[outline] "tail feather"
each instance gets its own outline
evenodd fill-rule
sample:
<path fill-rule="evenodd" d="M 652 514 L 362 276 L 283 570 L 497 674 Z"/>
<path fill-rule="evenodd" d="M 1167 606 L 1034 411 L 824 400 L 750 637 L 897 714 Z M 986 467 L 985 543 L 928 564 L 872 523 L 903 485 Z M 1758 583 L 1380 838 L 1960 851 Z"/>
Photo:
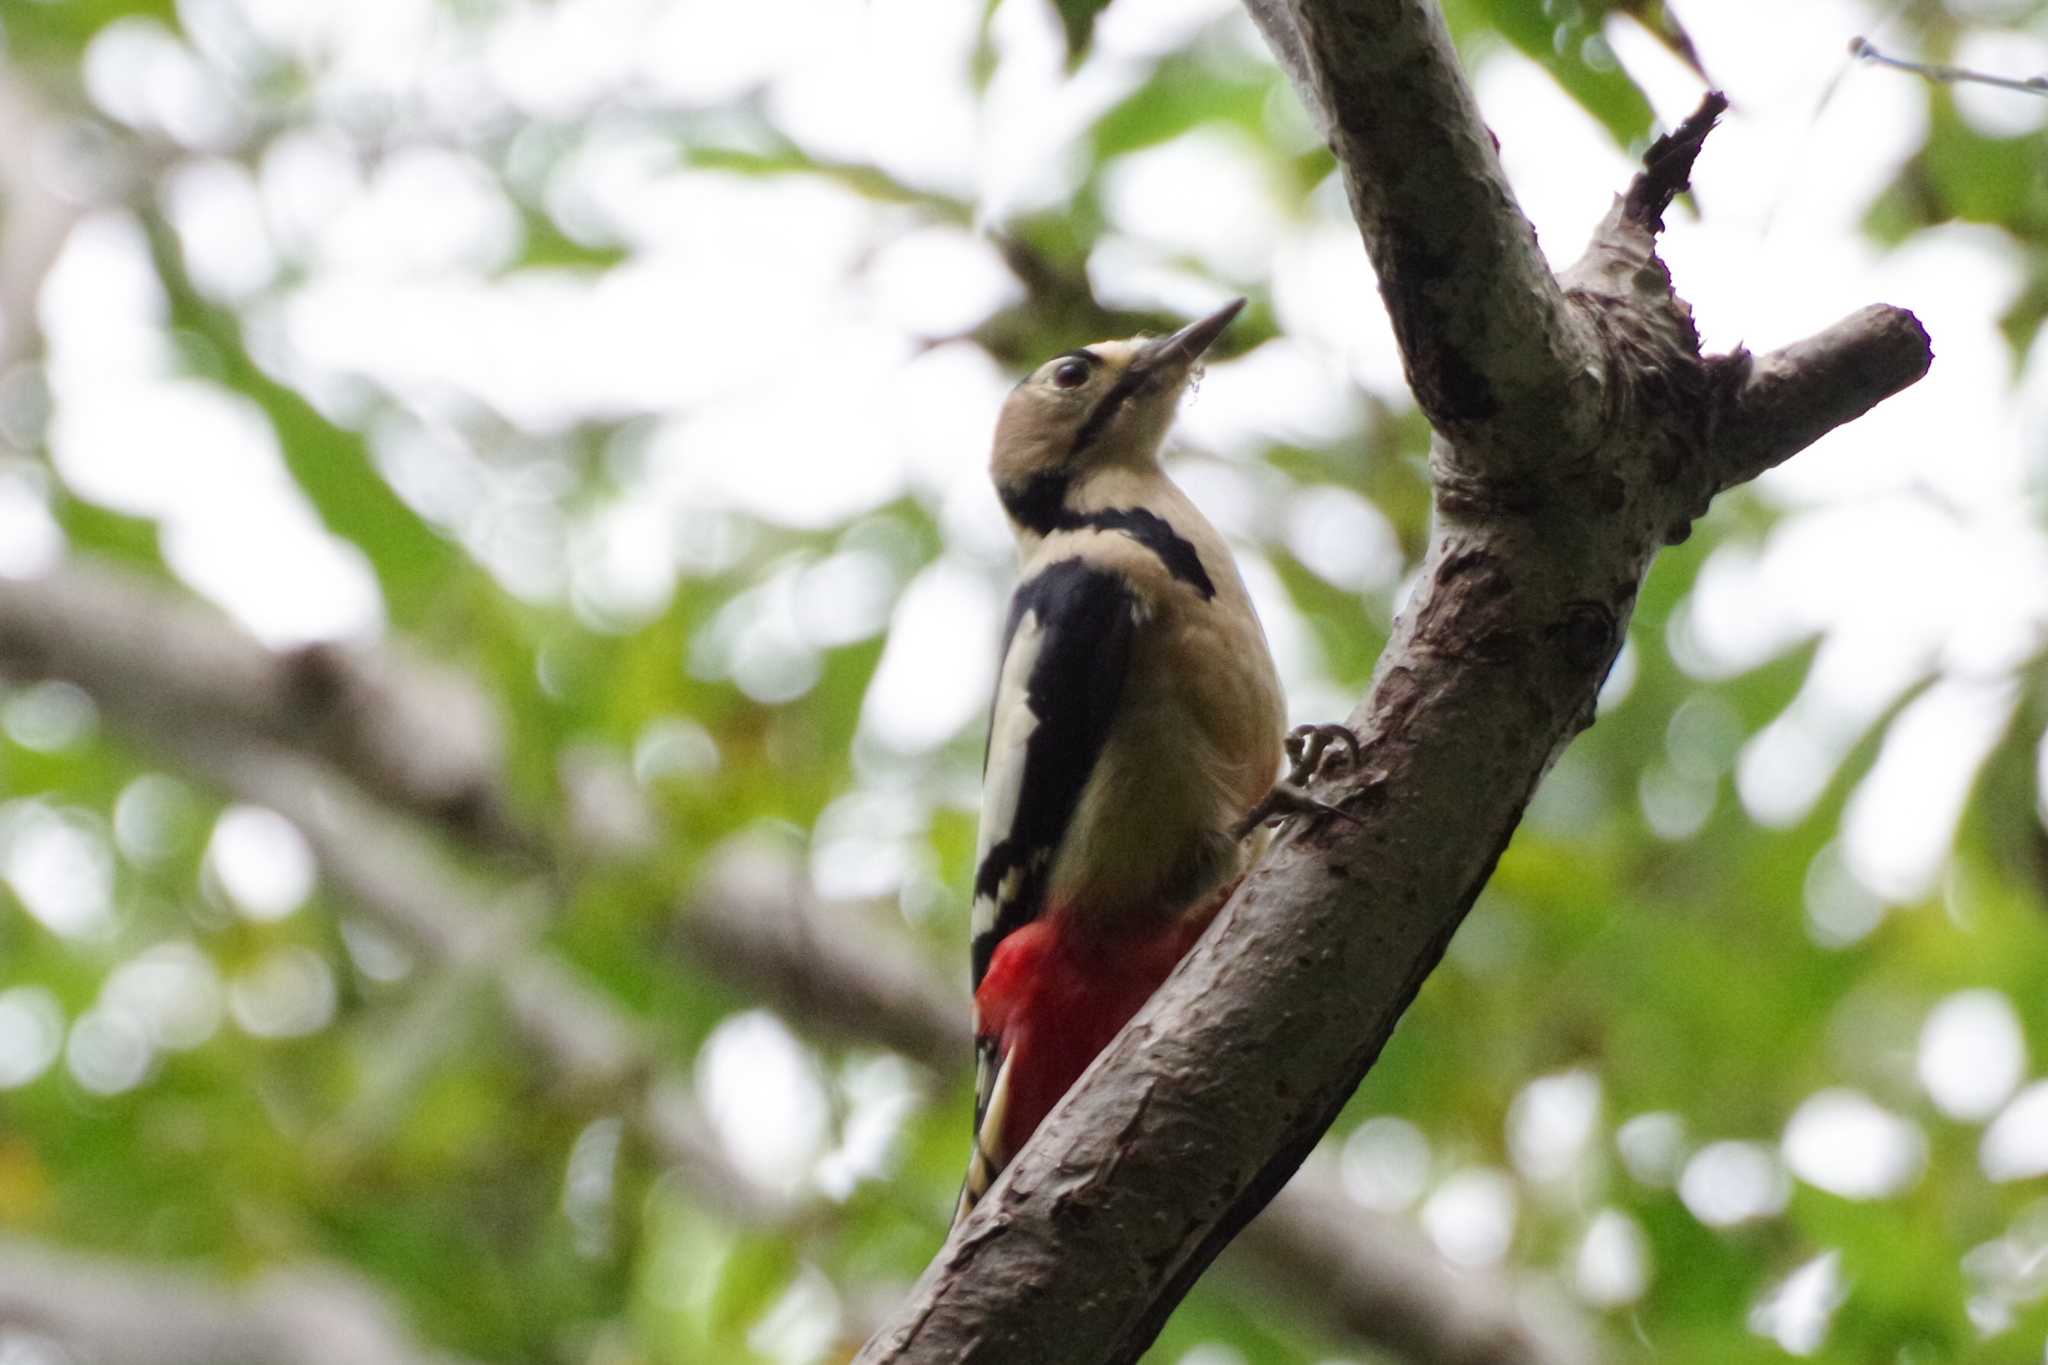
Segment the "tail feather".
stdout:
<path fill-rule="evenodd" d="M 1057 1102 L 1173 970 L 1235 887 L 1227 889 L 1194 913 L 1139 934 L 1108 936 L 1080 925 L 1064 906 L 1012 932 L 998 944 L 975 997 L 978 1066 L 975 1139 L 954 1221 L 965 1218 Z"/>
<path fill-rule="evenodd" d="M 990 1040 L 978 1041 L 976 1128 L 967 1170 L 955 1216 L 956 1223 L 976 1205 L 1013 1154 L 1000 1140 L 1006 1126 L 1011 1070 L 1007 1058 L 1000 1055 Z"/>

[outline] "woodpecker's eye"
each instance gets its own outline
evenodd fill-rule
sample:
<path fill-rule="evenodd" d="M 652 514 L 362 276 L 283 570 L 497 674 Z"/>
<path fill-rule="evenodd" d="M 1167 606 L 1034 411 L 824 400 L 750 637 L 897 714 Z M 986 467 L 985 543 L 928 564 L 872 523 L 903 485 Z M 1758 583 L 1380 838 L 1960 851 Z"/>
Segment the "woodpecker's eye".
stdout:
<path fill-rule="evenodd" d="M 1053 372 L 1052 378 L 1055 386 L 1062 389 L 1073 389 L 1085 384 L 1089 371 L 1087 365 L 1078 360 L 1069 360 L 1060 364 Z"/>

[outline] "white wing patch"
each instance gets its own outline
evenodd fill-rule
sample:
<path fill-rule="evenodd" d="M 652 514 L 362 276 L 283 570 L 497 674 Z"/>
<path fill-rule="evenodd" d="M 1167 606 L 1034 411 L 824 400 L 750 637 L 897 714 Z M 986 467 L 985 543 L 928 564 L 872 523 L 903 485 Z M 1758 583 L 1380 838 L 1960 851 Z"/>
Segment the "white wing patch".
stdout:
<path fill-rule="evenodd" d="M 997 843 L 1008 837 L 1014 828 L 1025 772 L 1028 742 L 1040 722 L 1029 703 L 1028 686 L 1044 641 L 1044 629 L 1035 611 L 1027 611 L 1020 619 L 1001 664 L 993 706 L 990 737 L 974 866 L 979 868 Z M 980 896 L 974 903 L 970 930 L 977 936 L 994 927 L 999 901 Z M 997 893 L 1002 900 L 1015 896 L 1015 873 Z"/>
<path fill-rule="evenodd" d="M 1010 1081 L 1012 1073 L 1011 1058 L 1007 1053 L 1003 1058 L 991 1087 L 985 1110 L 984 1120 L 976 1136 L 976 1149 L 988 1159 L 994 1169 L 1000 1169 L 1007 1159 L 1007 1154 L 1001 1151 L 997 1137 L 1005 1126 Z"/>
<path fill-rule="evenodd" d="M 989 1059 L 985 1054 L 978 1063 L 977 1087 L 981 1094 L 979 1107 L 980 1117 L 955 1218 L 956 1222 L 969 1212 L 990 1187 L 1012 1154 L 1001 1150 L 1000 1136 L 1005 1126 L 1011 1070 L 1010 1057 L 1005 1055 L 991 1077 Z"/>

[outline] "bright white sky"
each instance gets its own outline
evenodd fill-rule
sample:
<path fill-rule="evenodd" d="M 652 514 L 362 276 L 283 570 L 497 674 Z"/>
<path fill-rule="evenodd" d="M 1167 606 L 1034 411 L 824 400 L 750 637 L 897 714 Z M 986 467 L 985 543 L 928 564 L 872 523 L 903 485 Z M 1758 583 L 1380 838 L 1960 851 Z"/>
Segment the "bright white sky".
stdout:
<path fill-rule="evenodd" d="M 948 0 L 563 1 L 520 9 L 480 45 L 431 0 L 188 0 L 196 51 L 146 23 L 118 24 L 95 44 L 88 86 L 108 114 L 203 149 L 173 182 L 170 204 L 205 289 L 252 305 L 259 354 L 345 420 L 363 413 L 360 378 L 407 398 L 428 419 L 373 429 L 379 462 L 401 492 L 526 597 L 570 600 L 594 623 L 624 627 L 659 610 L 678 575 L 730 561 L 735 511 L 811 527 L 839 523 L 913 489 L 941 508 L 950 549 L 907 584 L 882 547 L 786 568 L 719 618 L 690 661 L 772 700 L 804 691 L 819 647 L 893 626 L 865 719 L 866 742 L 913 754 L 947 740 L 986 703 L 993 634 L 1010 555 L 982 462 L 1006 378 L 970 343 L 923 344 L 967 329 L 1018 290 L 984 239 L 812 180 L 738 178 L 677 168 L 667 132 L 649 133 L 633 111 L 652 104 L 709 107 L 757 88 L 774 124 L 817 155 L 877 163 L 906 182 L 969 200 L 986 224 L 1063 201 L 1089 120 L 1136 85 L 1152 56 L 1236 9 L 1228 0 L 1117 0 L 1081 70 L 1068 75 L 1047 5 L 1005 0 L 994 18 L 998 60 L 987 104 L 976 105 L 962 75 L 979 7 Z M 2048 370 L 2038 348 L 2016 382 L 1994 320 L 2020 287 L 2021 261 L 1996 233 L 1954 226 L 1881 256 L 1854 225 L 1922 135 L 1922 95 L 1911 76 L 1848 63 L 1849 37 L 1889 38 L 1875 5 L 1848 0 L 1680 0 L 1675 6 L 1734 107 L 1697 166 L 1699 220 L 1675 211 L 1664 252 L 1711 348 L 1784 345 L 1874 300 L 1913 307 L 1933 335 L 1938 361 L 1927 380 L 1762 481 L 1761 494 L 1793 510 L 1766 542 L 1718 553 L 1671 643 L 1700 677 L 1742 670 L 1819 631 L 1826 640 L 1804 693 L 1739 755 L 1737 790 L 1759 820 L 1795 820 L 1868 720 L 1931 669 L 1945 679 L 1907 710 L 1849 813 L 1841 860 L 1877 899 L 1911 900 L 1934 886 L 1964 785 L 2013 703 L 2009 670 L 2043 643 L 2048 574 L 2036 489 Z M 1290 491 L 1252 458 L 1267 439 L 1339 441 L 1363 419 L 1346 381 L 1389 394 L 1402 382 L 1390 334 L 1340 194 L 1327 185 L 1302 219 L 1277 200 L 1251 147 L 1208 130 L 1123 160 L 1108 180 L 1113 229 L 1090 265 L 1104 297 L 1194 312 L 1241 288 L 1270 289 L 1285 338 L 1210 371 L 1182 424 L 1184 482 L 1229 533 L 1281 530 L 1302 559 L 1340 584 L 1384 588 L 1398 569 L 1379 513 L 1343 490 Z M 106 215 L 81 225 L 43 294 L 61 476 L 87 497 L 161 521 L 174 569 L 270 642 L 378 634 L 383 610 L 361 554 L 322 531 L 254 410 L 202 382 L 172 377 L 157 294 L 132 223 Z M 202 153 L 233 138 L 241 115 L 224 97 L 255 31 L 327 70 L 313 97 L 338 119 L 391 106 L 450 147 L 482 119 L 592 117 L 595 133 L 542 193 L 565 227 L 630 245 L 631 260 L 603 276 L 489 276 L 517 253 L 519 223 L 492 176 L 461 152 L 423 144 L 370 167 L 332 134 L 298 133 L 274 145 L 254 172 Z M 1476 75 L 1512 181 L 1554 262 L 1567 264 L 1632 167 L 1592 123 L 1527 60 L 1504 53 Z M 540 466 L 480 454 L 466 424 L 479 407 L 541 437 L 588 415 L 652 414 L 641 440 L 619 454 L 617 502 L 569 525 Z M 1246 565 L 1300 716 L 1344 709 L 1269 567 L 1248 551 Z M 1620 20 L 1609 40 L 1669 124 L 1697 104 L 1697 80 Z M 57 549 L 26 483 L 0 469 L 0 572 L 24 572 Z M 2048 100 L 1965 88 L 1964 114 L 1999 134 L 2042 127 Z M 903 875 L 900 865 L 836 848 L 821 829 L 819 875 L 854 891 Z M 2048 46 L 2003 35 L 1965 43 L 1962 59 L 2020 73 L 2048 69 Z M 1683 833 L 1690 774 L 1675 750 L 1672 780 L 1644 799 Z M 1887 1120 L 1851 1094 L 1827 1112 L 1883 1135 Z M 1239 60 L 1264 60 L 1248 22 L 1236 20 Z M 1895 1147 L 1869 1180 L 1904 1171 Z"/>

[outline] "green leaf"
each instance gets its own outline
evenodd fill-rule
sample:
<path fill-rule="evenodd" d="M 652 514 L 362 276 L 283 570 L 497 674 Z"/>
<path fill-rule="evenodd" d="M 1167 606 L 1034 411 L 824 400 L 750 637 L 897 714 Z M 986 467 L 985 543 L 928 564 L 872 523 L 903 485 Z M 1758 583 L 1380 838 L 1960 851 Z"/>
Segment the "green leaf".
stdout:
<path fill-rule="evenodd" d="M 1092 137 L 1098 165 L 1123 154 L 1171 140 L 1205 123 L 1228 122 L 1256 136 L 1264 128 L 1265 106 L 1278 78 L 1269 70 L 1225 71 L 1193 54 L 1174 54 L 1161 61 L 1145 84 L 1103 114 L 1093 128 Z"/>
<path fill-rule="evenodd" d="M 571 236 L 544 210 L 522 203 L 518 207 L 523 233 L 523 246 L 513 269 L 554 269 L 602 271 L 622 263 L 629 255 L 624 246 L 614 243 L 590 243 Z"/>
<path fill-rule="evenodd" d="M 1646 96 L 1615 60 L 1596 24 L 1574 13 L 1572 22 L 1551 18 L 1549 6 L 1527 0 L 1476 0 L 1486 15 L 1513 45 L 1544 68 L 1575 101 L 1605 127 L 1624 149 L 1647 139 L 1655 119 Z"/>
<path fill-rule="evenodd" d="M 1936 88 L 1932 102 L 1932 120 L 1927 145 L 1918 160 L 1930 188 L 1949 215 L 1973 221 L 2007 225 L 2036 237 L 2048 236 L 2048 178 L 2042 175 L 2042 144 L 2039 135 L 2000 138 L 1983 135 L 1960 117 L 1950 91 Z"/>
<path fill-rule="evenodd" d="M 174 30 L 179 27 L 176 0 L 65 0 L 61 3 L 31 2 L 10 4 L 0 11 L 8 57 L 15 62 L 73 61 L 101 29 L 118 20 L 142 17 Z"/>
<path fill-rule="evenodd" d="M 107 560 L 160 573 L 164 571 L 156 521 L 131 516 L 73 496 L 60 485 L 52 501 L 52 515 L 72 545 Z"/>

